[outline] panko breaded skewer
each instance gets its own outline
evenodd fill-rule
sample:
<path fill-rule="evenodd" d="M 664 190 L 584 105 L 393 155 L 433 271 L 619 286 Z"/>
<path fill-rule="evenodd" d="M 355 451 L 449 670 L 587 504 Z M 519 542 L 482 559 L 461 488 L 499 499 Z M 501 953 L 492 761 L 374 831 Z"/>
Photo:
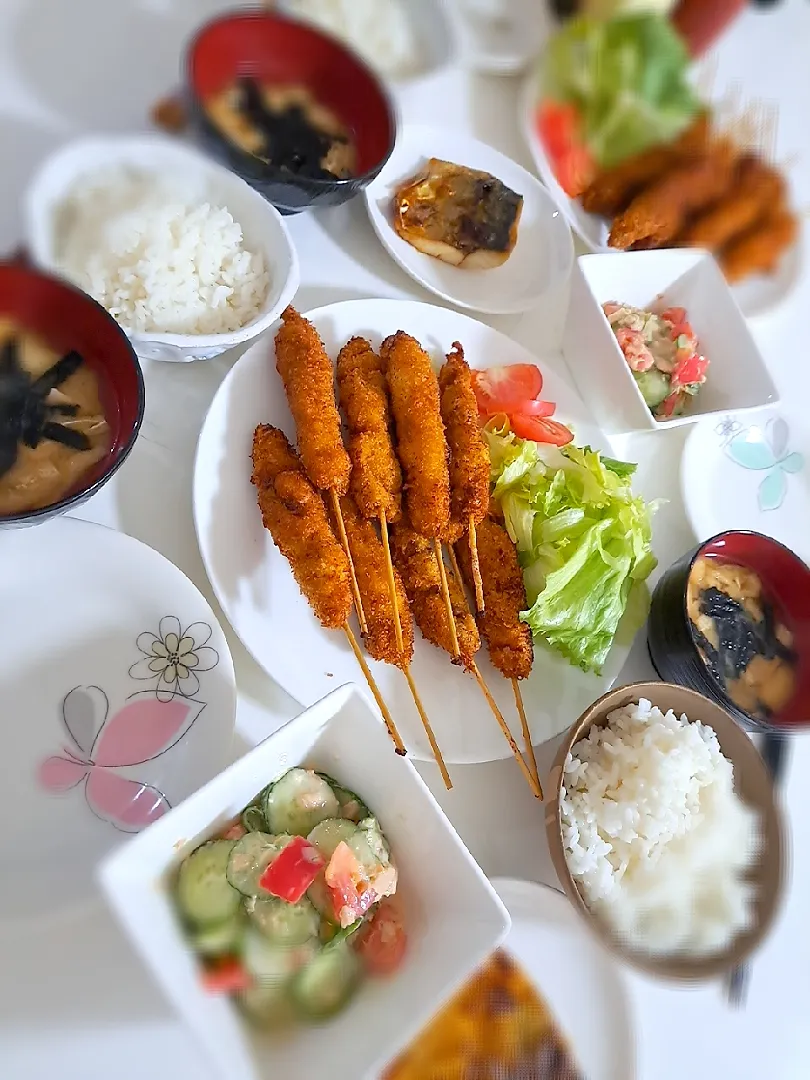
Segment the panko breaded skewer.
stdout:
<path fill-rule="evenodd" d="M 475 653 L 479 650 L 481 642 L 475 620 L 470 612 L 460 581 L 453 576 L 449 580 L 449 589 L 452 605 L 452 615 L 449 619 L 443 599 L 441 581 L 435 561 L 432 557 L 430 542 L 412 529 L 405 516 L 392 530 L 392 550 L 395 564 L 401 575 L 416 623 L 426 640 L 453 656 L 450 618 L 456 622 L 460 649 L 460 656 L 451 660 L 455 664 L 460 663 L 476 680 L 533 792 L 539 797 L 539 789 L 515 742 L 507 723 L 491 694 L 475 662 Z"/>
<path fill-rule="evenodd" d="M 453 342 L 453 348 L 439 374 L 441 410 L 450 455 L 449 468 L 451 499 L 450 525 L 447 540 L 452 546 L 466 531 L 470 550 L 476 606 L 479 611 L 484 610 L 485 600 L 478 561 L 476 538 L 476 527 L 486 516 L 489 503 L 491 468 L 489 450 L 480 430 L 477 403 L 473 387 L 472 375 L 459 342 Z"/>
<path fill-rule="evenodd" d="M 413 622 L 405 589 L 399 574 L 391 568 L 397 596 L 397 611 L 402 621 L 402 648 L 397 641 L 394 612 L 390 603 L 386 582 L 386 558 L 385 551 L 372 522 L 363 516 L 350 495 L 340 500 L 348 537 L 354 554 L 358 583 L 363 597 L 368 627 L 364 640 L 368 652 L 374 659 L 398 667 L 404 674 L 436 761 L 448 790 L 453 787 L 439 747 L 410 672 L 414 643 Z M 403 745 L 397 752 L 405 754 Z"/>
<path fill-rule="evenodd" d="M 259 425 L 254 432 L 252 482 L 256 488 L 263 523 L 281 553 L 288 561 L 295 579 L 322 626 L 327 629 L 342 629 L 346 635 L 397 748 L 402 746 L 392 718 L 349 625 L 353 597 L 348 557 L 333 533 L 322 498 L 304 474 L 298 456 L 281 431 L 269 425 Z"/>
<path fill-rule="evenodd" d="M 720 249 L 751 227 L 774 205 L 784 201 L 785 191 L 785 180 L 778 170 L 757 157 L 747 156 L 739 165 L 735 183 L 723 198 L 689 222 L 677 239 L 679 245 L 702 247 L 712 250 Z"/>
<path fill-rule="evenodd" d="M 447 445 L 441 413 L 439 386 L 430 358 L 417 340 L 402 331 L 398 331 L 381 343 L 381 358 L 386 376 L 397 439 L 397 452 L 404 474 L 405 507 L 412 527 L 418 534 L 430 540 L 440 578 L 454 658 L 461 655 L 444 563 L 441 552 L 441 542 L 447 534 L 450 522 L 450 486 Z"/>
<path fill-rule="evenodd" d="M 312 484 L 321 492 L 329 492 L 340 535 L 349 563 L 353 594 L 361 629 L 365 628 L 365 619 L 350 550 L 340 515 L 339 498 L 348 491 L 351 468 L 351 462 L 342 442 L 340 417 L 335 400 L 333 366 L 320 337 L 312 324 L 290 306 L 281 314 L 282 324 L 275 336 L 276 367 L 284 385 L 289 407 L 295 423 L 300 456 L 305 471 Z"/>
<path fill-rule="evenodd" d="M 531 630 L 520 618 L 520 613 L 528 607 L 524 581 L 516 549 L 504 527 L 488 517 L 478 527 L 478 548 L 486 607 L 477 617 L 479 630 L 486 643 L 492 664 L 512 685 L 532 774 L 543 796 L 528 722 L 518 681 L 530 677 L 533 661 L 533 647 Z M 474 588 L 473 567 L 468 546 L 460 541 L 455 548 L 463 578 L 470 589 Z"/>
<path fill-rule="evenodd" d="M 389 544 L 388 525 L 398 520 L 401 514 L 402 472 L 394 450 L 391 434 L 391 418 L 386 381 L 381 359 L 366 339 L 354 337 L 345 344 L 339 353 L 336 366 L 339 401 L 345 415 L 348 432 L 347 449 L 351 463 L 350 490 L 360 512 L 366 519 L 379 521 L 385 551 L 389 598 L 393 613 L 398 649 L 403 650 L 403 634 Z"/>
<path fill-rule="evenodd" d="M 796 240 L 799 230 L 799 219 L 785 204 L 776 207 L 747 231 L 733 240 L 720 252 L 719 262 L 729 283 L 734 283 L 753 273 L 770 273 L 774 272 L 782 255 Z"/>

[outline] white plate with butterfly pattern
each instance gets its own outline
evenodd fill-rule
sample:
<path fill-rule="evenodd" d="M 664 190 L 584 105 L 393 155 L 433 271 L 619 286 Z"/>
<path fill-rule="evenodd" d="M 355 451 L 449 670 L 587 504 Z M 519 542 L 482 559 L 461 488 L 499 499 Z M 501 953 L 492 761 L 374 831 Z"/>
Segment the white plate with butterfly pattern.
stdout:
<path fill-rule="evenodd" d="M 127 835 L 140 830 L 212 778 L 228 763 L 236 708 L 235 672 L 226 640 L 208 603 L 182 572 L 151 548 L 119 532 L 76 519 L 61 518 L 37 528 L 0 532 L 0 730 L 3 766 L 0 772 L 0 817 L 6 824 L 0 839 L 0 925 L 62 913 L 95 898 L 95 865 Z"/>
<path fill-rule="evenodd" d="M 715 417 L 698 424 L 692 429 L 685 446 L 681 468 L 681 485 L 687 515 L 698 540 L 704 540 L 724 530 L 753 530 L 777 539 L 810 565 L 810 434 L 804 416 L 781 405 L 777 410 Z"/>

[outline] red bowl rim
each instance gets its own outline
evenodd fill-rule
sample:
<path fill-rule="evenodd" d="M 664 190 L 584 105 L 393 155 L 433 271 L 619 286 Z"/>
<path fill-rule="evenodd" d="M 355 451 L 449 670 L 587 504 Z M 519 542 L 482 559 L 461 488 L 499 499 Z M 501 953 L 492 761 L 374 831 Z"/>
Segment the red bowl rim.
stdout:
<path fill-rule="evenodd" d="M 23 265 L 13 260 L 6 260 L 0 264 L 15 266 L 34 278 L 42 279 L 75 296 L 93 307 L 114 326 L 116 332 L 124 342 L 135 372 L 137 391 L 136 419 L 127 438 L 120 443 L 117 455 L 94 481 L 57 501 L 40 508 L 11 515 L 0 515 L 0 530 L 19 525 L 32 525 L 41 520 L 61 515 L 69 510 L 72 506 L 83 502 L 97 493 L 121 467 L 133 448 L 140 432 L 145 412 L 145 386 L 142 368 L 129 337 L 109 312 L 91 296 L 69 282 L 55 275 L 46 273 L 34 267 Z"/>
<path fill-rule="evenodd" d="M 373 168 L 360 175 L 330 180 L 306 177 L 297 181 L 316 190 L 339 190 L 346 187 L 370 182 L 381 170 L 392 154 L 396 144 L 398 121 L 398 114 L 394 99 L 379 76 L 362 57 L 348 47 L 338 38 L 322 31 L 316 27 L 286 14 L 257 7 L 245 7 L 212 17 L 199 27 L 187 45 L 184 61 L 185 85 L 194 107 L 204 113 L 203 106 L 195 89 L 191 73 L 191 59 L 202 36 L 216 27 L 230 23 L 249 15 L 276 23 L 292 24 L 328 42 L 348 56 L 365 71 L 374 83 L 391 119 L 391 136 L 385 153 Z M 210 123 L 210 130 L 244 166 L 254 173 L 258 164 L 267 179 L 294 182 L 295 178 L 249 154 L 228 139 Z"/>

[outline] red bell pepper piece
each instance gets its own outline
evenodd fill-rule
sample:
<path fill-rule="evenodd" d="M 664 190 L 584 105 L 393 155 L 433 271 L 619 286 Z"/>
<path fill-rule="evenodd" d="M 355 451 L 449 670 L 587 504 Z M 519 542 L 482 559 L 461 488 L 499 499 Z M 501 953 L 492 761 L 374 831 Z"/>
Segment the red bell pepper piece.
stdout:
<path fill-rule="evenodd" d="M 303 837 L 295 836 L 269 865 L 259 880 L 259 886 L 269 893 L 290 903 L 296 903 L 301 899 L 325 865 L 325 861 L 314 846 Z"/>

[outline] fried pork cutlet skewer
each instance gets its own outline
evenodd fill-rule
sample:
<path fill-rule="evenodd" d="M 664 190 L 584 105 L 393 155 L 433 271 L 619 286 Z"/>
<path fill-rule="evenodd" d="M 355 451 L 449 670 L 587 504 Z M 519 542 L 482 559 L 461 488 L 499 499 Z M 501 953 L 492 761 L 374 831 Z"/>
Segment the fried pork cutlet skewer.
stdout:
<path fill-rule="evenodd" d="M 452 545 L 467 531 L 477 611 L 484 611 L 485 600 L 476 543 L 476 527 L 486 516 L 489 503 L 490 479 L 490 455 L 479 426 L 477 406 L 470 369 L 464 357 L 463 348 L 458 342 L 453 342 L 453 348 L 440 372 L 439 381 L 441 400 L 441 411 L 450 455 L 449 468 L 451 499 L 450 525 L 447 540 Z"/>
<path fill-rule="evenodd" d="M 297 455 L 281 431 L 269 425 L 260 425 L 254 432 L 252 482 L 257 489 L 257 496 L 263 522 L 281 553 L 288 561 L 296 581 L 324 629 L 343 629 L 364 674 L 397 749 L 403 746 L 393 720 L 349 626 L 352 603 L 351 578 L 348 557 L 333 533 L 322 498 L 305 476 Z"/>
<path fill-rule="evenodd" d="M 442 596 L 447 614 L 454 659 L 461 655 L 441 547 L 441 543 L 448 533 L 450 521 L 450 484 L 448 464 L 448 450 L 441 413 L 439 387 L 429 356 L 416 340 L 401 330 L 382 342 L 381 357 L 386 376 L 397 437 L 397 452 L 404 473 L 405 507 L 413 529 L 420 535 L 430 540 L 440 579 Z"/>
<path fill-rule="evenodd" d="M 774 272 L 782 255 L 796 240 L 799 230 L 798 217 L 786 205 L 776 207 L 749 230 L 736 238 L 720 252 L 719 261 L 727 279 L 732 284 L 751 274 Z"/>
<path fill-rule="evenodd" d="M 416 623 L 427 641 L 453 655 L 450 621 L 456 622 L 461 654 L 452 662 L 461 664 L 476 680 L 533 792 L 540 798 L 539 789 L 516 744 L 507 723 L 494 700 L 475 662 L 475 654 L 481 646 L 480 638 L 475 621 L 469 610 L 461 585 L 455 577 L 450 578 L 449 589 L 453 612 L 449 619 L 443 599 L 441 581 L 429 540 L 417 533 L 404 517 L 392 530 L 392 549 L 395 565 L 401 576 Z"/>
<path fill-rule="evenodd" d="M 361 630 L 365 630 L 365 619 L 351 555 L 340 512 L 339 498 L 348 491 L 351 468 L 350 460 L 342 442 L 341 423 L 334 396 L 334 374 L 331 361 L 315 328 L 290 305 L 282 314 L 282 324 L 275 337 L 276 366 L 284 385 L 289 407 L 296 425 L 298 446 L 304 469 L 311 483 L 320 491 L 329 493 L 341 540 L 348 560 L 353 594 Z"/>
<path fill-rule="evenodd" d="M 386 584 L 386 553 L 371 521 L 363 517 L 353 499 L 348 495 L 341 502 L 344 519 L 351 546 L 354 553 L 357 575 L 367 617 L 368 631 L 363 637 L 366 648 L 373 659 L 397 666 L 404 674 L 440 772 L 448 790 L 452 788 L 451 780 L 430 723 L 410 672 L 414 643 L 413 623 L 405 589 L 399 574 L 391 568 L 397 596 L 397 611 L 402 621 L 401 629 L 403 640 L 402 648 L 397 642 L 396 623 Z"/>
<path fill-rule="evenodd" d="M 350 490 L 360 512 L 366 519 L 379 521 L 384 548 L 390 605 L 393 613 L 398 651 L 403 652 L 403 631 L 398 606 L 398 596 L 390 553 L 388 525 L 397 521 L 401 514 L 402 473 L 391 439 L 391 418 L 385 377 L 380 359 L 366 339 L 354 337 L 340 350 L 336 367 L 339 399 L 345 415 L 348 431 L 347 449 L 351 463 Z"/>
<path fill-rule="evenodd" d="M 634 198 L 626 209 L 614 219 L 608 241 L 610 246 L 624 250 L 634 247 L 647 248 L 659 247 L 671 242 L 681 230 L 688 217 L 700 211 L 721 197 L 729 188 L 738 151 L 728 140 L 718 140 L 710 149 L 705 157 L 673 169 Z"/>
<path fill-rule="evenodd" d="M 525 747 L 531 772 L 543 797 L 531 735 L 518 681 L 530 677 L 533 661 L 533 646 L 530 628 L 520 620 L 520 612 L 528 607 L 525 586 L 515 547 L 503 526 L 487 517 L 480 525 L 478 532 L 478 548 L 486 607 L 477 617 L 479 630 L 486 643 L 492 664 L 512 684 L 516 705 L 521 721 Z M 460 542 L 455 547 L 463 578 L 471 590 L 474 584 L 472 560 L 467 545 Z"/>
<path fill-rule="evenodd" d="M 703 247 L 713 251 L 720 249 L 754 225 L 770 207 L 784 201 L 785 181 L 779 171 L 760 159 L 749 155 L 740 163 L 735 184 L 720 201 L 693 219 L 678 237 L 678 243 L 684 246 Z"/>

